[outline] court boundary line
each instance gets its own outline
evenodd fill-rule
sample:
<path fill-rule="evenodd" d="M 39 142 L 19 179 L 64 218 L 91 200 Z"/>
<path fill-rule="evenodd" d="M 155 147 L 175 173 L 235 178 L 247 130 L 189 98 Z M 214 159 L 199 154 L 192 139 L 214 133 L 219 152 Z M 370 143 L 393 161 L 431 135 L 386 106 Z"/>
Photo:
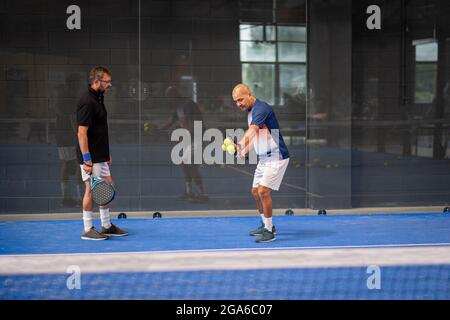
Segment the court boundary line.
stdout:
<path fill-rule="evenodd" d="M 122 254 L 93 256 L 89 255 L 71 256 L 63 256 L 56 259 L 52 256 L 39 255 L 31 257 L 0 257 L 0 276 L 40 275 L 45 274 L 66 274 L 70 272 L 68 268 L 75 266 L 85 274 L 100 273 L 144 273 L 163 272 L 220 271 L 278 269 L 301 269 L 365 267 L 373 265 L 382 267 L 397 266 L 450 266 L 450 246 L 427 248 L 423 247 L 395 248 L 361 248 L 330 250 L 287 250 L 283 252 L 271 251 L 209 252 L 192 252 L 176 253 L 172 252 L 144 254 L 134 254 L 132 259 L 127 255 Z M 9 268 L 12 264 L 15 268 Z"/>
<path fill-rule="evenodd" d="M 425 243 L 421 244 L 397 244 L 375 245 L 327 246 L 317 246 L 295 247 L 285 247 L 263 248 L 233 248 L 205 249 L 183 250 L 167 250 L 147 251 L 105 252 L 97 252 L 63 253 L 50 253 L 20 254 L 0 254 L 0 259 L 3 257 L 24 257 L 47 256 L 67 256 L 90 255 L 115 255 L 119 254 L 124 255 L 163 253 L 190 253 L 213 252 L 230 252 L 253 251 L 264 251 L 303 250 L 311 250 L 354 249 L 391 248 L 414 247 L 443 247 L 450 246 L 450 243 Z"/>

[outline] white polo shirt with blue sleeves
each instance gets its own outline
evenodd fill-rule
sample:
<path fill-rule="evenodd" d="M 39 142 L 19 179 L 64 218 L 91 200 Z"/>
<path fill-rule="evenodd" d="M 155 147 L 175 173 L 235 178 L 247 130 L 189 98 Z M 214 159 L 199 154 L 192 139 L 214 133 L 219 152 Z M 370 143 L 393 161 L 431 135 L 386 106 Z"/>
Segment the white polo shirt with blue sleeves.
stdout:
<path fill-rule="evenodd" d="M 289 151 L 283 139 L 277 119 L 271 106 L 265 102 L 256 98 L 256 102 L 248 113 L 248 126 L 257 125 L 259 129 L 256 137 L 253 141 L 255 151 L 261 161 L 267 158 L 278 159 L 280 160 L 289 158 Z"/>

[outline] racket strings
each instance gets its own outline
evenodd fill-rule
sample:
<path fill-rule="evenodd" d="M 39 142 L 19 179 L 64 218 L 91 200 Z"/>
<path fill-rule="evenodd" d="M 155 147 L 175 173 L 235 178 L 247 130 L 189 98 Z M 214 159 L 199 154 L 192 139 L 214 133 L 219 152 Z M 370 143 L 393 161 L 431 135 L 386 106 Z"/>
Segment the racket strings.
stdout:
<path fill-rule="evenodd" d="M 105 182 L 101 182 L 94 187 L 92 191 L 93 198 L 94 202 L 101 205 L 109 203 L 113 198 L 114 196 L 114 191 L 113 187 Z"/>

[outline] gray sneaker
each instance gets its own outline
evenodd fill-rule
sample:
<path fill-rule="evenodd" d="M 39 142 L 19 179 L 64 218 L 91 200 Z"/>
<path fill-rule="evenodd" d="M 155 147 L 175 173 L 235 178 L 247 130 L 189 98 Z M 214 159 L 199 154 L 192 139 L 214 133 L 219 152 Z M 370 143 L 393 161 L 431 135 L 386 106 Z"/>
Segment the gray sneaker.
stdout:
<path fill-rule="evenodd" d="M 101 233 L 107 236 L 118 237 L 123 236 L 127 236 L 128 234 L 129 233 L 125 230 L 123 230 L 111 223 L 111 226 L 107 229 L 103 227 L 102 226 Z"/>
<path fill-rule="evenodd" d="M 109 237 L 99 232 L 93 227 L 91 227 L 91 229 L 83 232 L 81 238 L 84 240 L 105 240 Z"/>
<path fill-rule="evenodd" d="M 258 243 L 270 242 L 275 240 L 275 234 L 272 232 L 271 232 L 264 228 L 263 232 L 262 233 L 256 241 Z"/>
<path fill-rule="evenodd" d="M 250 236 L 259 236 L 264 232 L 262 231 L 266 229 L 265 228 L 264 224 L 261 224 L 261 226 L 254 230 L 249 233 Z M 274 224 L 272 230 L 273 234 L 276 234 L 276 230 Z"/>

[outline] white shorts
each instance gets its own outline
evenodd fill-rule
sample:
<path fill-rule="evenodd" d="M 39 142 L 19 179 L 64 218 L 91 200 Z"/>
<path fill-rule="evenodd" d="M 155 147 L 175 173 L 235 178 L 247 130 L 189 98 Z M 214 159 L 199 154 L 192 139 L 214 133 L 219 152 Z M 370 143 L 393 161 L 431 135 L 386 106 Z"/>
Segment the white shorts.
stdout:
<path fill-rule="evenodd" d="M 253 187 L 264 186 L 276 191 L 278 191 L 280 187 L 283 178 L 289 163 L 289 158 L 285 159 L 279 160 L 269 160 L 259 161 L 256 169 L 254 174 Z"/>
<path fill-rule="evenodd" d="M 111 175 L 110 173 L 109 166 L 106 162 L 102 162 L 100 163 L 94 163 L 93 165 L 93 169 L 92 174 L 96 177 L 107 177 Z M 83 169 L 83 165 L 80 165 L 82 178 L 83 181 L 87 181 L 90 177 Z"/>

